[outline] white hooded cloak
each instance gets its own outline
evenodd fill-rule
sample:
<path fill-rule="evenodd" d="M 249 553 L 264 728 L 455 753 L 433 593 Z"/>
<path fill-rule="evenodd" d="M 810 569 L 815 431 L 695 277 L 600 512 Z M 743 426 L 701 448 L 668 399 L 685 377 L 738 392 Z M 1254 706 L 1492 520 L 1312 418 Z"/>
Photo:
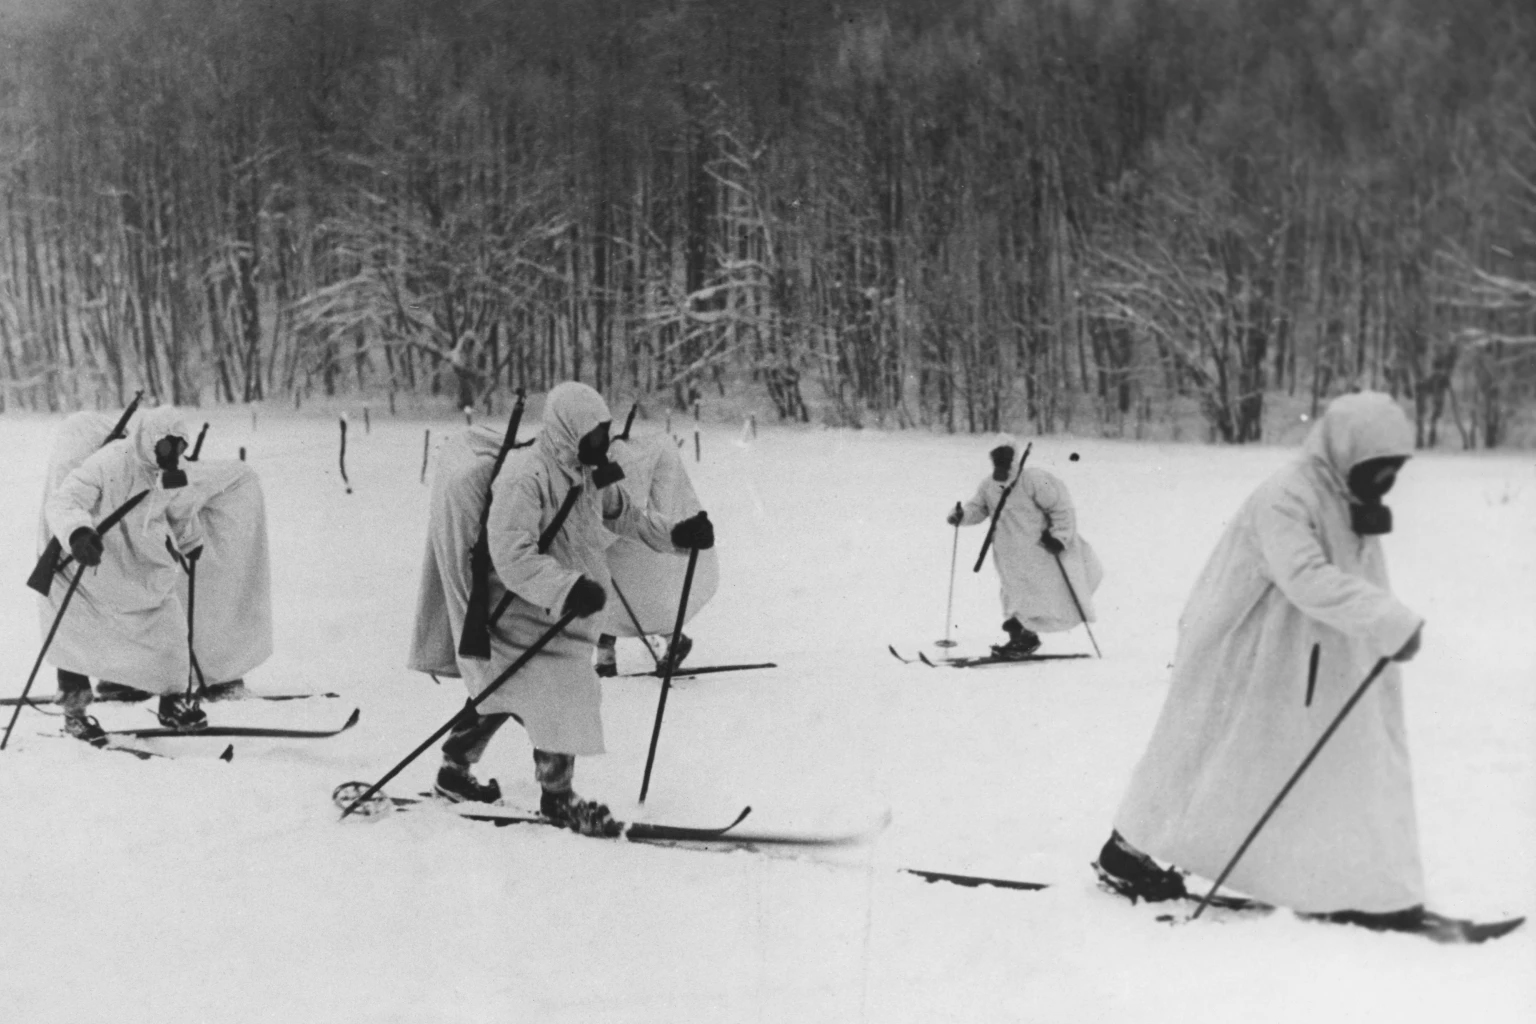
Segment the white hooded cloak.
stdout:
<path fill-rule="evenodd" d="M 673 550 L 669 531 L 676 522 L 627 500 L 617 485 L 598 491 L 576 453 L 580 438 L 611 417 L 604 400 L 589 386 L 567 381 L 551 390 L 545 400 L 542 431 L 532 447 L 511 452 L 493 484 L 487 531 L 491 557 L 490 604 L 494 610 L 508 590 L 515 595 L 491 632 L 491 658 L 487 661 L 457 657 L 457 645 L 471 589 L 470 557 L 500 436 L 472 429 L 441 446 L 434 475 L 427 543 L 409 666 L 416 670 L 461 677 L 476 697 L 511 663 L 556 623 L 571 587 L 583 575 L 611 591 L 605 553 L 616 533 L 638 538 L 657 550 Z M 586 755 L 604 752 L 600 684 L 591 664 L 591 649 L 605 616 L 601 613 L 575 620 L 479 706 L 481 714 L 510 713 L 521 718 L 533 747 L 547 752 Z M 538 538 L 555 518 L 567 493 L 577 484 L 583 488 L 546 552 L 538 551 Z"/>
<path fill-rule="evenodd" d="M 1210 879 L 1218 876 L 1253 826 L 1375 663 L 1400 651 L 1423 621 L 1391 594 L 1380 539 L 1353 533 L 1346 477 L 1352 467 L 1370 458 L 1410 455 L 1414 436 L 1406 416 L 1386 394 L 1364 393 L 1336 398 L 1313 430 L 1299 459 L 1261 485 L 1239 509 L 1200 575 L 1183 613 L 1170 690 L 1158 722 L 1120 807 L 1115 826 L 1129 842 L 1146 852 Z M 1305 912 L 1391 912 L 1422 903 L 1424 894 L 1399 670 L 1392 664 L 1372 685 L 1259 835 L 1228 879 L 1231 887 L 1264 901 Z M 1318 672 L 1307 692 L 1312 648 L 1318 648 Z"/>
<path fill-rule="evenodd" d="M 1097 622 L 1092 597 L 1103 579 L 1103 569 L 1091 545 L 1078 533 L 1075 509 L 1065 484 L 1052 473 L 1026 465 L 1002 508 L 992 546 L 993 560 L 1000 579 L 1004 621 L 1011 617 L 1033 632 L 1057 632 L 1072 629 L 1082 621 Z M 973 497 L 962 505 L 962 525 L 988 523 L 1002 499 L 1003 492 L 1016 475 L 1023 449 L 1011 435 L 999 435 L 991 449 L 1006 445 L 1014 451 L 1006 483 L 989 477 L 982 482 Z M 1047 529 L 1065 546 L 1059 560 L 1040 545 L 1041 533 Z M 1063 579 L 1063 568 L 1071 582 L 1071 592 Z"/>
<path fill-rule="evenodd" d="M 87 411 L 67 417 L 54 443 L 45 489 L 40 545 L 56 535 L 67 553 L 69 533 L 97 522 L 141 489 L 152 493 L 104 538 L 103 564 L 87 570 L 49 650 L 48 660 L 56 667 L 158 693 L 179 692 L 188 686 L 187 624 L 188 576 L 165 544 L 168 537 L 179 553 L 202 547 L 197 573 L 195 638 L 199 666 L 208 684 L 240 678 L 266 660 L 272 652 L 270 573 L 264 500 L 258 476 L 246 463 L 229 460 L 182 462 L 189 483 L 181 489 L 163 490 L 153 448 L 163 436 L 190 437 L 179 410 L 163 407 L 141 411 L 130 421 L 126 438 L 102 445 L 117 416 Z M 57 576 L 40 610 L 44 635 L 52 623 L 75 568 Z"/>

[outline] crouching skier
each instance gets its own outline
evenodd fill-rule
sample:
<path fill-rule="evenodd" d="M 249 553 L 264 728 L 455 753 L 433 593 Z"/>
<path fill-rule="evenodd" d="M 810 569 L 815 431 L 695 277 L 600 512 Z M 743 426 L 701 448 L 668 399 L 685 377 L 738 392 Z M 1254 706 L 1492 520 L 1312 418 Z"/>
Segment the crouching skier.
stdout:
<path fill-rule="evenodd" d="M 485 662 L 456 653 L 472 586 L 470 557 L 500 441 L 493 432 L 473 429 L 442 445 L 434 477 L 426 556 L 419 592 L 410 666 L 418 670 L 462 677 L 469 691 L 477 697 L 496 675 L 568 613 L 578 617 L 476 709 L 466 709 L 446 739 L 435 791 L 446 800 L 492 802 L 501 798 L 498 782 L 479 782 L 471 772 L 495 732 L 511 717 L 524 727 L 532 744 L 535 777 L 541 789 L 540 812 L 553 822 L 588 835 L 615 834 L 617 827 L 606 805 L 579 797 L 572 788 L 576 757 L 602 753 L 601 688 L 589 658 L 607 596 L 606 549 L 616 533 L 637 538 L 657 550 L 713 546 L 713 527 L 703 515 L 675 521 L 627 500 L 613 483 L 620 472 L 607 458 L 611 415 L 601 396 L 585 384 L 560 383 L 546 396 L 540 436 L 531 447 L 509 453 L 492 486 L 486 532 L 492 567 L 489 596 L 494 612 L 489 626 L 491 657 Z"/>
<path fill-rule="evenodd" d="M 1154 901 L 1186 896 L 1182 873 L 1153 857 L 1215 880 L 1366 675 L 1381 658 L 1405 663 L 1418 651 L 1424 619 L 1392 595 L 1379 536 L 1391 530 L 1390 511 L 1380 502 L 1413 449 L 1413 429 L 1395 402 L 1383 393 L 1360 393 L 1334 399 L 1308 438 L 1300 457 L 1261 485 L 1232 517 L 1182 610 L 1170 692 L 1096 864 L 1108 884 L 1133 897 Z M 1312 762 L 1230 874 L 1230 886 L 1266 903 L 1380 929 L 1416 930 L 1425 920 L 1424 893 L 1400 672 L 1390 664 Z"/>
<path fill-rule="evenodd" d="M 992 548 L 994 563 L 1000 579 L 1006 643 L 992 646 L 997 657 L 1023 659 L 1034 653 L 1041 644 L 1039 633 L 1067 631 L 1084 622 L 1097 622 L 1091 597 L 1103 578 L 1102 567 L 1092 547 L 1077 532 L 1075 508 L 1065 484 L 1053 474 L 1041 469 L 1018 466 L 1019 446 L 1013 436 L 999 435 L 989 452 L 993 473 L 981 483 L 973 497 L 950 512 L 946 521 L 953 526 L 978 524 L 998 517 Z M 1072 581 L 1070 592 L 1062 572 Z"/>
<path fill-rule="evenodd" d="M 50 647 L 47 658 L 57 669 L 65 732 L 95 745 L 105 745 L 106 733 L 87 712 L 92 696 L 89 676 L 107 679 L 160 696 L 158 715 L 163 726 L 189 732 L 206 726 L 206 717 L 189 691 L 190 664 L 185 607 L 178 589 L 183 573 L 182 560 L 199 558 L 205 538 L 178 462 L 187 445 L 189 433 L 178 409 L 162 407 L 138 413 L 124 438 L 110 442 L 69 469 L 69 459 L 55 458 L 44 503 L 45 530 L 87 571 Z M 105 542 L 93 524 L 133 496 L 147 489 L 149 496 L 130 511 Z M 55 619 L 65 588 L 50 587 L 40 606 L 45 633 Z M 94 424 L 79 426 L 82 436 L 100 427 Z"/>
<path fill-rule="evenodd" d="M 605 620 L 596 651 L 597 675 L 607 677 L 616 675 L 616 638 L 670 634 L 676 624 L 678 604 L 686 571 L 686 560 L 671 550 L 657 551 L 637 540 L 619 536 L 607 549 L 606 558 L 614 593 L 603 613 Z M 666 436 L 630 440 L 627 429 L 612 441 L 609 457 L 625 471 L 619 485 L 626 499 L 668 517 L 689 517 L 702 509 L 677 449 Z M 707 604 L 718 588 L 718 559 L 712 551 L 698 558 L 686 613 L 688 621 Z M 693 639 L 680 632 L 675 651 L 669 642 L 657 668 L 676 671 L 693 647 Z"/>

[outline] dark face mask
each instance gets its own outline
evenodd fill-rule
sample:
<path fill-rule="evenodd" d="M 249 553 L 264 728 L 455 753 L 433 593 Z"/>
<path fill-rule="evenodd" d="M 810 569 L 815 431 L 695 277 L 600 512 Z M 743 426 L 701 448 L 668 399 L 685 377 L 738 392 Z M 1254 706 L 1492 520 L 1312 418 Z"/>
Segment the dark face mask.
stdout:
<path fill-rule="evenodd" d="M 176 436 L 166 436 L 156 443 L 154 450 L 157 465 L 162 471 L 161 484 L 166 489 L 175 489 L 185 486 L 188 481 L 185 471 L 179 468 L 178 460 L 185 447 L 185 442 Z"/>
<path fill-rule="evenodd" d="M 1359 502 L 1351 504 L 1351 528 L 1361 536 L 1383 535 L 1391 532 L 1393 524 L 1391 511 L 1381 500 L 1394 486 L 1397 472 L 1406 460 L 1397 456 L 1367 460 L 1350 469 L 1347 481 L 1350 492 Z"/>
<path fill-rule="evenodd" d="M 1014 455 L 1014 449 L 1007 446 L 1001 446 L 989 452 L 993 465 L 993 480 L 1006 483 Z"/>
<path fill-rule="evenodd" d="M 583 436 L 578 443 L 578 459 L 582 465 L 593 467 L 593 483 L 599 490 L 623 479 L 625 474 L 621 466 L 608 460 L 609 436 L 610 423 L 604 422 Z"/>

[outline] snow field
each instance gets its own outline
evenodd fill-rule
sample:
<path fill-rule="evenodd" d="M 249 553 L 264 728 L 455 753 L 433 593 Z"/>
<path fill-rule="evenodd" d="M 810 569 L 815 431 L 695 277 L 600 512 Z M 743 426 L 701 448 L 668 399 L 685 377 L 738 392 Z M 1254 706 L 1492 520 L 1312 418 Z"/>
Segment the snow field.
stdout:
<path fill-rule="evenodd" d="M 1291 451 L 1037 438 L 1031 460 L 1064 478 L 1106 569 L 1095 632 L 1105 659 L 964 671 L 899 665 L 884 649 L 938 653 L 954 535 L 942 516 L 986 474 L 986 438 L 759 426 L 758 440 L 742 444 L 739 427 L 704 425 L 702 462 L 693 462 L 691 421 L 676 424 L 694 485 L 718 530 L 722 589 L 691 626 L 694 665 L 775 660 L 777 669 L 678 681 L 670 693 L 647 805 L 635 804 L 656 708 L 656 680 L 604 681 L 608 755 L 579 761 L 576 787 L 627 817 L 714 825 L 750 802 L 758 827 L 838 826 L 891 809 L 893 824 L 870 846 L 804 855 L 703 852 L 600 843 L 538 827 L 495 829 L 427 811 L 338 826 L 328 793 L 340 781 L 377 779 L 463 705 L 463 688 L 404 671 L 428 494 L 419 480 L 423 428 L 437 441 L 463 422 L 351 417 L 343 493 L 334 416 L 264 409 L 255 433 L 244 409 L 190 411 L 212 422 L 204 457 L 232 457 L 242 444 L 262 476 L 271 529 L 276 655 L 248 679 L 256 691 L 339 690 L 344 699 L 210 705 L 214 722 L 334 726 L 358 705 L 360 726 L 327 742 L 236 740 L 232 763 L 216 760 L 229 740 L 170 740 L 176 760 L 143 762 L 42 735 L 57 723 L 25 710 L 0 765 L 0 1000 L 6 1020 L 47 1022 L 910 1021 L 1218 1021 L 1536 1019 L 1531 928 L 1488 947 L 1462 949 L 1272 918 L 1171 926 L 1096 891 L 1089 868 L 1161 703 L 1179 610 L 1226 517 Z M 1387 551 L 1399 596 L 1428 617 L 1424 651 L 1406 672 L 1424 859 L 1436 908 L 1462 914 L 1528 913 L 1536 904 L 1536 474 L 1527 455 L 1433 455 L 1413 459 L 1390 499 L 1398 524 Z M 19 693 L 40 643 L 34 599 L 21 584 L 35 555 L 36 508 L 56 418 L 0 416 L 0 530 L 1 693 Z M 960 531 L 952 636 L 973 653 L 999 637 L 995 573 L 969 571 L 986 528 Z M 481 765 L 516 801 L 535 798 L 527 740 L 509 725 Z M 1038 894 L 926 884 L 899 866 L 1056 882 Z M 429 786 L 438 758 L 429 750 L 388 787 L 404 795 Z M 142 707 L 98 707 L 108 729 L 149 721 Z M 1047 651 L 1091 651 L 1082 630 L 1046 637 Z M 649 667 L 638 641 L 620 642 L 620 671 Z M 35 690 L 54 690 L 46 665 Z"/>

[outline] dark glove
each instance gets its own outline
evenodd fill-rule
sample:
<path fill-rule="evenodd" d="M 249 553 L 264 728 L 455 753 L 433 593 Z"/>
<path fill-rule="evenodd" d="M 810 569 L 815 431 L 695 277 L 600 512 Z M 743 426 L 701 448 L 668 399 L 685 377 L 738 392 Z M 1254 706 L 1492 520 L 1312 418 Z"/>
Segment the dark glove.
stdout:
<path fill-rule="evenodd" d="M 83 566 L 93 567 L 100 564 L 104 550 L 103 542 L 99 534 L 92 527 L 80 527 L 70 535 L 69 542 L 71 553 L 77 562 Z"/>
<path fill-rule="evenodd" d="M 203 553 L 203 546 L 199 545 L 183 556 L 188 563 L 196 563 L 201 557 Z"/>
<path fill-rule="evenodd" d="M 947 515 L 946 520 L 947 524 L 954 526 L 960 526 L 964 517 L 964 512 L 961 504 L 957 502 L 953 510 Z"/>
<path fill-rule="evenodd" d="M 1397 653 L 1391 659 L 1397 662 L 1406 662 L 1411 660 L 1419 651 L 1421 643 L 1422 624 Z"/>
<path fill-rule="evenodd" d="M 577 617 L 584 618 L 601 611 L 606 603 L 606 593 L 602 586 L 582 575 L 570 589 L 564 603 L 562 614 L 575 613 Z"/>
<path fill-rule="evenodd" d="M 1058 539 L 1053 536 L 1048 528 L 1042 532 L 1039 542 L 1041 546 L 1054 555 L 1060 555 L 1065 549 L 1065 545 Z"/>
<path fill-rule="evenodd" d="M 693 516 L 678 523 L 672 528 L 671 539 L 674 546 L 683 549 L 709 549 L 714 546 L 715 540 L 713 527 L 705 512 L 701 511 Z"/>

